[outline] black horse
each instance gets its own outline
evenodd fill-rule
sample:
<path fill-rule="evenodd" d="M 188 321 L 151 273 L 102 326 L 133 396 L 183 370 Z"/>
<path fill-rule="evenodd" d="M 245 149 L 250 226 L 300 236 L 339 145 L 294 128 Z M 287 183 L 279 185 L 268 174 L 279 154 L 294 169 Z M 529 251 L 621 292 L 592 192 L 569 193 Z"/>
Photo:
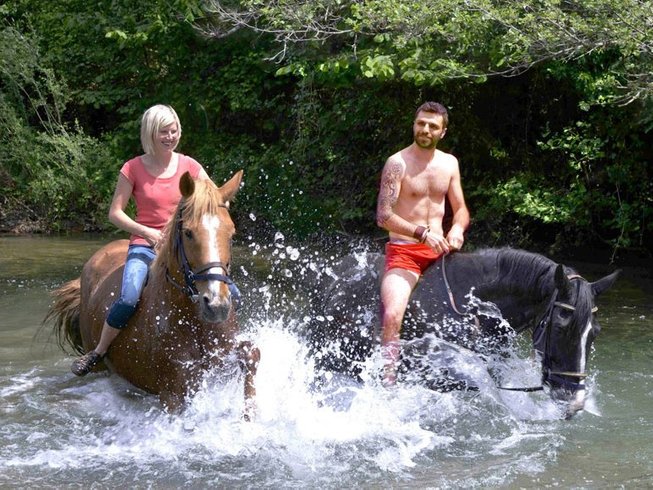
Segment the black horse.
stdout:
<path fill-rule="evenodd" d="M 619 275 L 617 271 L 593 283 L 588 282 L 574 270 L 535 253 L 507 248 L 447 255 L 428 269 L 412 294 L 402 328 L 404 365 L 411 369 L 409 351 L 424 356 L 430 348 L 440 349 L 441 359 L 447 358 L 442 346 L 451 343 L 482 354 L 499 352 L 520 332 L 532 329 L 532 345 L 542 363 L 542 384 L 549 388 L 551 397 L 566 404 L 567 418 L 584 408 L 588 355 L 600 328 L 596 315 L 595 298 L 611 286 Z M 383 255 L 369 253 L 361 256 L 347 256 L 329 269 L 329 281 L 317 303 L 310 338 L 323 368 L 356 374 L 356 368 L 370 356 L 378 344 L 379 283 L 383 265 Z M 435 337 L 442 339 L 442 344 L 421 341 Z"/>

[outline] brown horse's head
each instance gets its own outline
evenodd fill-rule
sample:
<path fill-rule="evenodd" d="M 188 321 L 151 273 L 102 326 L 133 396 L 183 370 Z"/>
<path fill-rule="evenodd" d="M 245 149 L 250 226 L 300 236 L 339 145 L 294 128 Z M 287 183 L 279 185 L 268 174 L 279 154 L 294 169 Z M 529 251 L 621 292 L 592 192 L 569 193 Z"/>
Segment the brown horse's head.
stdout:
<path fill-rule="evenodd" d="M 209 180 L 193 180 L 189 173 L 185 173 L 180 180 L 180 189 L 182 197 L 174 217 L 167 229 L 168 240 L 159 253 L 162 257 L 167 256 L 167 268 L 173 282 L 197 304 L 198 315 L 202 320 L 213 323 L 226 321 L 232 306 L 232 301 L 229 285 L 231 281 L 229 274 L 231 258 L 231 241 L 236 229 L 229 213 L 229 202 L 238 191 L 243 173 L 241 169 L 223 187 L 218 187 Z"/>

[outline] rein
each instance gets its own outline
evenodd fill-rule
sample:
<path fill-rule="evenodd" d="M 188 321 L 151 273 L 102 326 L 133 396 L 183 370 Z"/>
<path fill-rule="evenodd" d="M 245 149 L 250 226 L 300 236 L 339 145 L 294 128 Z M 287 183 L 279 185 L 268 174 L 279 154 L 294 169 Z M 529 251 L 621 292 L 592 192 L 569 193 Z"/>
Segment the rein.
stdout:
<path fill-rule="evenodd" d="M 554 371 L 550 369 L 550 340 L 551 330 L 550 326 L 554 308 L 557 307 L 571 311 L 575 311 L 577 309 L 572 305 L 557 300 L 558 289 L 556 288 L 545 312 L 534 331 L 533 336 L 545 334 L 545 348 L 543 354 L 543 360 L 542 385 L 530 387 L 509 387 L 497 385 L 498 389 L 509 391 L 532 392 L 539 391 L 543 391 L 543 386 L 547 381 L 554 380 L 560 384 L 574 390 L 578 390 L 584 387 L 584 379 L 588 377 L 588 373 L 569 371 Z M 442 257 L 442 269 L 443 277 L 450 303 L 454 311 L 461 316 L 463 315 L 459 310 L 455 302 L 453 293 L 446 274 L 445 259 L 446 255 Z M 567 280 L 585 279 L 577 274 L 567 275 Z M 573 377 L 580 378 L 580 382 L 572 382 L 563 377 Z M 592 314 L 599 310 L 596 306 L 591 310 Z"/>
<path fill-rule="evenodd" d="M 551 318 L 555 307 L 561 308 L 570 311 L 575 311 L 575 307 L 566 303 L 558 301 L 557 298 L 559 291 L 555 289 L 549 305 L 533 334 L 534 340 L 533 344 L 536 344 L 535 337 L 544 334 L 545 336 L 544 353 L 540 351 L 543 356 L 542 365 L 543 363 L 542 383 L 545 384 L 549 381 L 555 381 L 564 386 L 576 391 L 584 388 L 584 379 L 588 377 L 588 374 L 584 372 L 568 371 L 554 371 L 550 368 L 551 360 L 550 348 L 551 324 Z M 585 279 L 581 276 L 576 274 L 567 276 L 568 280 Z M 572 377 L 579 378 L 578 382 L 568 380 L 564 377 Z M 599 310 L 595 306 L 590 312 L 594 313 Z"/>
<path fill-rule="evenodd" d="M 229 276 L 229 265 L 221 262 L 209 262 L 194 270 L 190 266 L 186 254 L 181 236 L 182 232 L 182 207 L 180 206 L 177 219 L 174 248 L 178 251 L 178 257 L 184 277 L 185 285 L 181 285 L 172 278 L 167 268 L 166 271 L 166 279 L 174 286 L 191 299 L 192 303 L 197 303 L 199 296 L 199 292 L 196 286 L 196 281 L 204 281 L 217 280 L 228 285 L 234 283 Z M 206 272 L 213 268 L 221 268 L 226 274 L 210 273 Z M 226 204 L 219 207 L 227 208 Z"/>
<path fill-rule="evenodd" d="M 456 313 L 460 316 L 466 316 L 458 308 L 450 285 L 446 274 L 445 257 L 447 255 L 442 255 L 442 273 L 445 286 L 450 303 L 455 313 Z M 471 318 L 473 318 L 474 323 L 477 328 L 480 328 L 480 321 L 476 315 L 470 314 Z"/>
<path fill-rule="evenodd" d="M 458 315 L 463 316 L 463 313 L 460 312 L 456 304 L 453 293 L 448 280 L 446 272 L 445 261 L 446 254 L 442 256 L 442 269 L 443 277 L 450 303 L 453 309 Z"/>

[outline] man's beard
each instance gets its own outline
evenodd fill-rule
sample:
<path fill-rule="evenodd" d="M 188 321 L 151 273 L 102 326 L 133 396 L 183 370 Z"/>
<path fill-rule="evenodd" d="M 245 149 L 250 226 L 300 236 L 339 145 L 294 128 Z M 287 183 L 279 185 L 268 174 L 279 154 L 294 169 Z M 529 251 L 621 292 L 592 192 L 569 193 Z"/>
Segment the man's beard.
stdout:
<path fill-rule="evenodd" d="M 425 149 L 432 149 L 436 148 L 438 141 L 436 138 L 431 137 L 423 135 L 415 135 L 414 141 L 420 148 Z"/>

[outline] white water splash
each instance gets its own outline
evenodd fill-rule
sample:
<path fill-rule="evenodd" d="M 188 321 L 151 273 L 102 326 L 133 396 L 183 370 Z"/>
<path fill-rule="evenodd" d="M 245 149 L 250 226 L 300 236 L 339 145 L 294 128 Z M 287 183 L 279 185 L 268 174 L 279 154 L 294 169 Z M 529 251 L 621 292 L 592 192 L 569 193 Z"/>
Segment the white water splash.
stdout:
<path fill-rule="evenodd" d="M 67 373 L 69 359 L 58 363 L 55 376 L 34 368 L 24 375 L 2 380 L 3 414 L 12 409 L 12 422 L 0 428 L 1 449 L 0 471 L 8 481 L 22 481 L 26 486 L 51 485 L 146 486 L 334 487 L 345 481 L 358 486 L 392 486 L 393 482 L 409 484 L 421 473 L 433 477 L 415 485 L 450 486 L 457 481 L 472 486 L 480 482 L 505 483 L 509 470 L 526 450 L 528 465 L 535 474 L 545 466 L 546 453 L 554 453 L 563 439 L 556 433 L 528 422 L 555 420 L 551 402 L 545 396 L 499 392 L 488 373 L 467 352 L 455 352 L 450 365 L 478 382 L 481 391 L 438 393 L 416 383 L 404 383 L 387 390 L 378 383 L 382 361 L 374 355 L 362 365 L 361 382 L 340 374 L 316 373 L 315 360 L 302 336 L 312 319 L 303 305 L 307 291 L 298 285 L 297 277 L 328 275 L 330 261 L 304 248 L 293 248 L 279 234 L 271 247 L 250 245 L 252 256 L 268 254 L 272 271 L 243 293 L 253 296 L 259 309 L 244 321 L 244 335 L 262 350 L 257 379 L 257 415 L 251 423 L 243 421 L 243 381 L 234 365 L 210 374 L 183 414 L 174 417 L 162 411 L 156 398 L 137 391 L 114 376 L 93 375 L 81 380 Z M 538 367 L 517 357 L 507 359 L 501 375 L 509 382 L 524 382 L 524 376 L 537 379 Z M 496 463 L 475 475 L 466 466 L 463 479 L 456 479 L 456 466 L 463 460 L 483 458 L 488 454 L 501 455 L 506 464 Z M 360 270 L 368 266 L 364 252 L 353 254 Z M 257 274 L 243 268 L 245 278 Z M 321 384 L 315 382 L 317 374 L 326 380 Z M 282 288 L 277 283 L 292 277 Z M 334 320 L 326 315 L 322 323 Z"/>
<path fill-rule="evenodd" d="M 46 466 L 74 470 L 82 465 L 103 466 L 129 460 L 145 468 L 171 462 L 190 460 L 182 464 L 205 464 L 233 458 L 240 461 L 252 458 L 270 463 L 288 471 L 299 481 L 331 471 L 333 466 L 341 466 L 343 471 L 354 471 L 362 465 L 368 471 L 401 473 L 415 466 L 417 458 L 425 453 L 444 451 L 458 440 L 457 428 L 460 418 L 469 415 L 468 396 L 460 393 L 448 394 L 437 393 L 418 386 L 402 385 L 388 391 L 375 381 L 375 360 L 371 360 L 364 375 L 369 381 L 363 384 L 347 379 L 331 378 L 333 385 L 328 392 L 316 390 L 313 384 L 315 373 L 306 345 L 288 329 L 287 321 L 278 320 L 260 326 L 252 335 L 252 340 L 260 347 L 262 355 L 257 378 L 257 417 L 250 423 L 242 421 L 242 380 L 229 369 L 209 375 L 203 387 L 182 416 L 170 416 L 161 411 L 153 397 L 140 395 L 114 377 L 96 376 L 63 392 L 61 401 L 69 412 L 74 430 L 64 436 L 59 433 L 57 447 L 18 456 L 4 463 L 9 466 Z M 510 445 L 519 444 L 520 424 L 505 415 L 503 423 L 510 427 Z M 272 479 L 281 477 L 267 470 Z M 473 402 L 474 411 L 483 409 Z"/>

